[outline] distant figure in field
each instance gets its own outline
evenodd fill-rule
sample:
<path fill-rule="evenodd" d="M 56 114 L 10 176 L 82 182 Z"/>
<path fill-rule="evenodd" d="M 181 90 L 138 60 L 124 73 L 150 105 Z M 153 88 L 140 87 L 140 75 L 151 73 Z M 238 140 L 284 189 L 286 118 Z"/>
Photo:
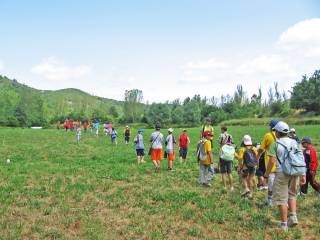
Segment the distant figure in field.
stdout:
<path fill-rule="evenodd" d="M 205 118 L 205 121 L 200 132 L 200 139 L 201 139 L 205 136 L 203 136 L 205 132 L 209 131 L 210 133 L 211 131 L 211 138 L 210 136 L 211 146 L 212 146 L 213 141 L 212 141 L 214 134 L 214 129 L 212 125 L 211 124 L 211 119 L 209 118 Z"/>
<path fill-rule="evenodd" d="M 305 184 L 301 186 L 301 193 L 306 194 L 307 194 L 308 190 L 308 185 L 310 182 L 310 184 L 315 191 L 319 194 L 320 194 L 320 185 L 316 180 L 316 172 L 318 168 L 318 161 L 316 152 L 312 145 L 312 142 L 310 137 L 304 137 L 301 141 L 301 143 L 304 148 L 304 157 L 307 169 L 306 174 L 306 182 Z"/>
<path fill-rule="evenodd" d="M 89 128 L 90 126 L 90 131 L 92 134 L 94 126 L 94 122 L 92 119 L 90 122 Z"/>
<path fill-rule="evenodd" d="M 251 137 L 249 135 L 245 135 L 243 138 L 243 147 L 241 147 L 238 153 L 236 156 L 239 162 L 238 163 L 240 176 L 238 177 L 241 177 L 243 186 L 244 186 L 245 190 L 241 195 L 243 197 L 253 198 L 254 181 L 256 169 L 258 162 L 258 150 L 253 145 Z"/>
<path fill-rule="evenodd" d="M 81 128 L 79 127 L 77 127 L 76 131 L 76 135 L 77 143 L 79 144 L 80 143 L 81 133 Z"/>
<path fill-rule="evenodd" d="M 103 130 L 106 135 L 108 135 L 108 128 L 106 122 L 104 122 L 103 126 Z"/>
<path fill-rule="evenodd" d="M 112 128 L 112 130 L 110 134 L 111 136 L 111 140 L 112 144 L 118 145 L 117 144 L 117 138 L 118 134 L 115 128 Z"/>
<path fill-rule="evenodd" d="M 87 120 L 84 120 L 83 124 L 83 128 L 85 132 L 87 132 L 88 124 Z"/>
<path fill-rule="evenodd" d="M 68 130 L 71 131 L 73 127 L 73 122 L 70 120 L 68 120 Z"/>
<path fill-rule="evenodd" d="M 290 129 L 289 138 L 293 139 L 298 143 L 300 143 L 299 137 L 297 136 L 296 132 L 297 131 L 293 128 Z"/>
<path fill-rule="evenodd" d="M 113 126 L 112 122 L 109 122 L 108 127 L 107 125 L 108 133 L 109 134 L 111 134 Z"/>
<path fill-rule="evenodd" d="M 185 128 L 182 132 L 182 133 L 179 138 L 179 155 L 180 163 L 185 162 L 187 157 L 188 149 L 188 145 L 190 144 L 190 140 L 187 134 L 187 130 Z"/>
<path fill-rule="evenodd" d="M 61 124 L 60 120 L 59 119 L 56 123 L 56 126 L 57 130 L 60 130 Z"/>
<path fill-rule="evenodd" d="M 151 147 L 149 153 L 153 162 L 155 168 L 155 172 L 158 173 L 160 172 L 160 161 L 163 160 L 162 144 L 164 140 L 164 136 L 163 135 L 160 131 L 160 125 L 156 123 L 155 130 L 151 135 L 150 137 Z"/>
<path fill-rule="evenodd" d="M 77 130 L 77 128 L 80 128 L 80 121 L 78 119 L 75 124 Z"/>
<path fill-rule="evenodd" d="M 212 133 L 211 131 L 206 131 L 202 133 L 202 138 L 200 141 L 198 145 L 197 156 L 199 164 L 199 180 L 200 186 L 206 187 L 210 187 L 211 186 L 211 182 L 213 178 L 214 174 L 214 169 L 212 168 L 213 160 L 212 147 L 211 143 Z"/>
<path fill-rule="evenodd" d="M 173 172 L 173 162 L 175 159 L 175 148 L 176 142 L 175 138 L 173 134 L 173 130 L 174 129 L 170 128 L 168 130 L 168 135 L 165 142 L 166 146 L 166 151 L 168 159 L 168 172 Z"/>
<path fill-rule="evenodd" d="M 269 151 L 272 144 L 277 141 L 276 135 L 274 129 L 274 128 L 279 121 L 278 119 L 272 119 L 269 124 L 269 132 L 265 134 L 262 142 L 258 151 L 258 159 L 260 159 L 260 157 L 264 152 L 265 154 L 265 159 L 264 157 L 265 163 L 265 171 L 267 167 L 269 162 L 268 150 Z M 275 162 L 267 180 L 268 186 L 268 196 L 266 201 L 269 206 L 272 206 L 272 192 L 275 176 L 276 166 Z M 259 177 L 259 185 L 265 186 L 265 182 L 263 177 Z M 260 169 L 263 170 L 263 168 Z"/>
<path fill-rule="evenodd" d="M 125 143 L 125 144 L 129 144 L 131 132 L 130 131 L 129 125 L 128 127 L 127 125 L 124 131 Z"/>
<path fill-rule="evenodd" d="M 64 127 L 65 131 L 68 131 L 69 127 L 69 125 L 68 121 L 65 121 L 64 123 Z"/>
<path fill-rule="evenodd" d="M 94 125 L 95 133 L 98 138 L 99 132 L 99 121 L 97 120 L 95 120 Z"/>
<path fill-rule="evenodd" d="M 145 149 L 144 145 L 143 138 L 142 132 L 143 134 L 143 129 L 139 129 L 138 131 L 138 135 L 134 138 L 134 142 L 136 146 L 136 150 L 137 160 L 138 164 L 143 163 L 145 163 L 144 158 L 145 153 L 144 152 L 144 147 Z"/>

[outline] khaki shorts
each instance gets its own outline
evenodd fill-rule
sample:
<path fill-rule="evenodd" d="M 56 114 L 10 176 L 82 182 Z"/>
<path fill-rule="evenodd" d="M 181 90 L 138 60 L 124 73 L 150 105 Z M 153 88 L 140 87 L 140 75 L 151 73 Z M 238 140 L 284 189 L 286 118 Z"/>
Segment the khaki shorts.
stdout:
<path fill-rule="evenodd" d="M 275 205 L 286 205 L 288 201 L 288 199 L 296 199 L 298 187 L 300 179 L 300 177 L 298 176 L 289 176 L 282 173 L 277 172 L 275 178 L 273 186 L 273 200 Z"/>

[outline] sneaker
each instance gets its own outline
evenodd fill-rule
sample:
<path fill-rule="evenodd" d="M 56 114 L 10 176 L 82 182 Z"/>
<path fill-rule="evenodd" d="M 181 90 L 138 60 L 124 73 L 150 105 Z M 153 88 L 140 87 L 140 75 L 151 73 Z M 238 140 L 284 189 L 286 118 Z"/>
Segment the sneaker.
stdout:
<path fill-rule="evenodd" d="M 288 226 L 286 222 L 283 222 L 279 224 L 279 228 L 284 231 L 287 232 L 288 230 Z"/>
<path fill-rule="evenodd" d="M 244 191 L 241 195 L 242 197 L 246 197 L 250 192 L 251 191 L 247 189 L 247 190 Z"/>
<path fill-rule="evenodd" d="M 266 203 L 267 206 L 272 207 L 273 205 L 273 203 L 272 198 L 267 198 Z"/>
<path fill-rule="evenodd" d="M 297 225 L 298 225 L 298 220 L 296 215 L 293 215 L 289 217 L 288 220 L 288 224 L 287 222 L 288 227 L 293 227 Z"/>
<path fill-rule="evenodd" d="M 230 190 L 232 193 L 234 191 L 234 187 L 231 187 Z"/>
<path fill-rule="evenodd" d="M 253 199 L 253 195 L 252 192 L 249 192 L 247 195 L 247 196 L 249 199 Z"/>
<path fill-rule="evenodd" d="M 205 184 L 209 187 L 210 187 L 213 185 L 209 182 Z"/>
<path fill-rule="evenodd" d="M 268 190 L 268 186 L 263 186 L 263 190 Z"/>

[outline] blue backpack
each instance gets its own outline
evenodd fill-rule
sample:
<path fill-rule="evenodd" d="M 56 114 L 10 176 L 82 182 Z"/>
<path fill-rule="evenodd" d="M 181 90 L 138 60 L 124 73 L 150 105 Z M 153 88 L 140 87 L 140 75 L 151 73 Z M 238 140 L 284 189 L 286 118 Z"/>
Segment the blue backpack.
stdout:
<path fill-rule="evenodd" d="M 293 176 L 302 176 L 306 174 L 306 164 L 305 162 L 303 153 L 296 142 L 292 141 L 290 145 L 288 146 L 283 143 L 279 141 L 277 141 L 277 150 L 279 145 L 283 147 L 285 151 L 284 156 L 281 162 L 278 156 L 277 155 L 277 159 L 283 171 L 286 175 Z"/>

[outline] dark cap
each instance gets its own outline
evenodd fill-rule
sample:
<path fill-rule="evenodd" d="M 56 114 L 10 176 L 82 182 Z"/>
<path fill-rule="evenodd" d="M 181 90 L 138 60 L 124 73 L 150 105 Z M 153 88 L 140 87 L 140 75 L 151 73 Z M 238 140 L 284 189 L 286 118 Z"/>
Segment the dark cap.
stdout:
<path fill-rule="evenodd" d="M 301 141 L 301 144 L 305 143 L 310 144 L 312 143 L 312 141 L 310 137 L 303 137 Z"/>

